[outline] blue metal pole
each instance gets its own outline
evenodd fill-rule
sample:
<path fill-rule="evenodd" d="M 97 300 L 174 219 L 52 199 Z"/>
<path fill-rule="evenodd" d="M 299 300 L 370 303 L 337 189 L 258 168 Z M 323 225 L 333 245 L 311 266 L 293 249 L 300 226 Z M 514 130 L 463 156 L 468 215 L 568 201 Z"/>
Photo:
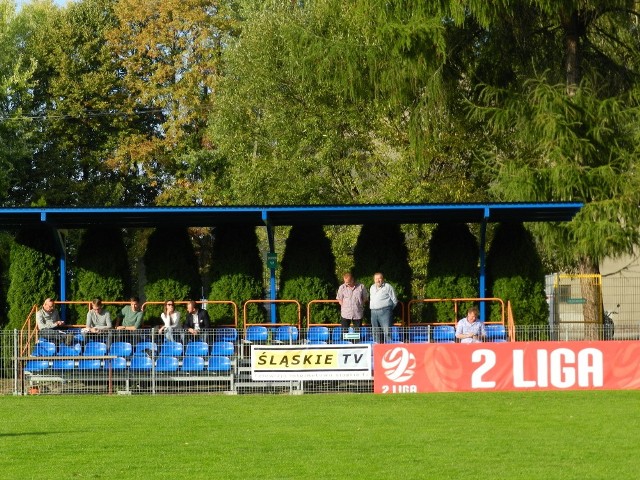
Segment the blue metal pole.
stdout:
<path fill-rule="evenodd" d="M 480 259 L 479 278 L 479 298 L 486 298 L 486 236 L 487 222 L 490 214 L 489 212 L 489 208 L 485 208 L 484 217 L 480 227 L 480 236 L 479 255 Z M 487 320 L 485 315 L 486 311 L 486 306 L 484 301 L 481 301 L 479 306 L 480 312 L 480 318 L 483 322 Z"/>

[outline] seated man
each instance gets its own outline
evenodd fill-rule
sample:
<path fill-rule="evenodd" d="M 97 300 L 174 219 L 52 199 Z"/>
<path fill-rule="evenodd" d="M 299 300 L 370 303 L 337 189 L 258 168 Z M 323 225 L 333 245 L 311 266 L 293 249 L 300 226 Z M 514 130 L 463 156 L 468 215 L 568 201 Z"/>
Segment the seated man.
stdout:
<path fill-rule="evenodd" d="M 210 318 L 207 311 L 199 308 L 198 304 L 194 301 L 189 301 L 186 306 L 187 314 L 185 319 L 184 328 L 191 335 L 193 340 L 201 340 L 208 343 L 207 332 L 211 327 Z"/>
<path fill-rule="evenodd" d="M 118 325 L 117 330 L 136 330 L 140 328 L 143 320 L 143 314 L 140 303 L 139 298 L 135 296 L 130 298 L 130 304 L 123 307 L 117 316 Z"/>
<path fill-rule="evenodd" d="M 55 306 L 54 302 L 51 298 L 47 298 L 43 303 L 43 306 L 36 312 L 36 323 L 41 337 L 54 342 L 57 339 L 64 339 L 67 345 L 71 345 L 75 336 L 71 333 L 63 330 L 65 325 L 64 321 L 60 319 L 59 313 Z"/>
<path fill-rule="evenodd" d="M 82 331 L 87 337 L 92 339 L 92 341 L 101 341 L 110 344 L 108 330 L 112 329 L 112 323 L 110 313 L 103 308 L 101 299 L 98 297 L 92 300 L 91 310 L 87 313 L 86 322 L 86 326 Z"/>

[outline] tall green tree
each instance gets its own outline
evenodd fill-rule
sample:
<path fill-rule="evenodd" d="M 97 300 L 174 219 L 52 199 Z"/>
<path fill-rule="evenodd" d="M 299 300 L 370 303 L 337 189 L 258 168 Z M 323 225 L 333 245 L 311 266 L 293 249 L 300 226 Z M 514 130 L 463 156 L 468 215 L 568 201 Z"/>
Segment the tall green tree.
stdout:
<path fill-rule="evenodd" d="M 184 228 L 164 227 L 155 230 L 149 237 L 144 259 L 146 282 L 144 289 L 146 301 L 162 302 L 171 299 L 178 301 L 192 299 L 197 299 L 201 297 L 201 281 L 193 246 L 188 230 Z M 146 321 L 159 319 L 163 306 L 150 305 L 145 310 Z"/>
<path fill-rule="evenodd" d="M 255 227 L 248 225 L 233 225 L 220 225 L 215 228 L 213 248 L 211 273 L 212 281 L 208 298 L 212 300 L 232 300 L 238 307 L 239 325 L 243 320 L 243 304 L 248 300 L 263 298 L 263 268 L 258 245 Z M 225 305 L 209 305 L 209 312 L 212 322 L 218 324 L 231 324 L 235 320 L 229 306 Z M 264 309 L 256 304 L 248 305 L 246 323 L 264 323 L 266 319 Z"/>
<path fill-rule="evenodd" d="M 306 310 L 308 303 L 313 300 L 322 300 L 335 299 L 337 284 L 335 273 L 335 259 L 332 252 L 330 243 L 321 225 L 312 225 L 302 224 L 293 226 L 289 233 L 282 258 L 279 295 L 280 299 L 297 300 L 301 305 L 303 322 L 308 321 Z M 326 305 L 317 305 L 313 307 L 311 319 L 313 323 L 338 323 L 340 317 L 337 309 Z M 294 324 L 298 321 L 296 309 L 292 306 L 283 306 L 279 308 L 280 314 L 280 322 Z"/>
<path fill-rule="evenodd" d="M 121 229 L 95 227 L 87 229 L 82 237 L 76 256 L 76 265 L 73 282 L 71 287 L 73 300 L 82 301 L 88 301 L 96 297 L 114 301 L 127 300 L 130 294 L 130 273 L 127 250 L 124 243 Z M 75 316 L 76 323 L 84 323 L 87 310 L 87 305 L 72 308 Z"/>

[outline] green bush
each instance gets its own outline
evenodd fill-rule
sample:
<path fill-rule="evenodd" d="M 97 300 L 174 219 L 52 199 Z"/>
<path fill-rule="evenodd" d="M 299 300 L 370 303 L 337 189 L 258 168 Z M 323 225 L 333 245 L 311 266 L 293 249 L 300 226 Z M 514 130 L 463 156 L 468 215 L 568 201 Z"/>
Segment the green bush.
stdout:
<path fill-rule="evenodd" d="M 212 265 L 211 273 L 212 281 L 208 298 L 212 300 L 231 300 L 237 304 L 239 317 L 238 323 L 242 324 L 242 310 L 244 301 L 263 298 L 263 284 L 262 280 L 263 268 L 257 241 L 256 228 L 250 225 L 219 225 L 215 230 L 212 257 Z M 215 324 L 228 324 L 232 323 L 233 314 L 232 307 L 227 305 L 209 305 L 208 310 L 211 320 Z M 247 310 L 247 323 L 264 323 L 266 319 L 266 313 L 264 307 L 252 303 Z"/>
<path fill-rule="evenodd" d="M 335 259 L 332 252 L 330 243 L 321 225 L 298 225 L 292 227 L 285 245 L 285 250 L 283 255 L 279 295 L 280 299 L 295 300 L 301 303 L 303 323 L 306 319 L 306 306 L 309 301 L 320 299 L 324 300 L 335 299 L 337 284 L 335 273 Z M 328 306 L 323 308 L 313 308 L 313 323 L 339 323 L 340 318 L 339 313 L 335 307 Z M 279 311 L 280 321 L 284 323 L 297 323 L 297 314 L 295 305 L 280 306 Z"/>
<path fill-rule="evenodd" d="M 411 288 L 412 272 L 409 263 L 409 257 L 404 235 L 399 225 L 377 224 L 367 224 L 362 227 L 354 249 L 354 276 L 369 289 L 373 282 L 373 275 L 378 272 L 383 274 L 386 281 L 394 287 L 399 301 L 404 302 L 412 298 Z M 400 321 L 401 311 L 399 306 L 394 313 L 394 321 Z"/>
<path fill-rule="evenodd" d="M 545 287 L 544 268 L 532 236 L 521 223 L 499 224 L 496 229 L 493 240 L 487 255 L 487 267 L 488 289 L 493 297 L 500 298 L 506 302 L 511 302 L 515 322 L 520 325 L 538 325 L 545 324 L 548 320 L 548 305 L 546 301 Z M 501 317 L 501 311 L 495 305 L 491 305 L 489 316 L 490 321 L 499 321 Z"/>
<path fill-rule="evenodd" d="M 24 229 L 19 232 L 10 250 L 10 265 L 9 272 L 10 282 L 7 294 L 7 301 L 9 306 L 7 330 L 20 329 L 24 323 L 31 307 L 35 304 L 40 305 L 46 297 L 55 297 L 59 287 L 59 266 L 56 260 L 53 233 L 50 229 L 45 227 Z"/>
<path fill-rule="evenodd" d="M 72 293 L 71 298 L 78 301 L 88 301 L 96 297 L 100 297 L 106 300 L 124 300 L 129 290 L 129 272 L 127 251 L 123 241 L 121 230 L 116 228 L 91 228 L 84 232 L 77 254 L 77 263 L 71 289 Z M 87 306 L 76 305 L 69 309 L 70 315 L 69 320 L 74 323 L 82 323 L 86 321 Z"/>
<path fill-rule="evenodd" d="M 429 245 L 429 261 L 427 265 L 427 270 L 425 294 L 427 299 L 466 298 L 474 298 L 478 296 L 479 248 L 476 240 L 466 224 L 447 224 L 437 224 L 433 232 Z M 428 303 L 424 310 L 425 314 L 420 320 L 424 322 L 455 322 L 454 305 L 450 302 Z M 458 318 L 464 315 L 472 302 L 459 304 L 458 311 Z"/>
<path fill-rule="evenodd" d="M 181 228 L 158 228 L 150 235 L 144 257 L 144 261 L 146 276 L 146 283 L 144 289 L 146 301 L 152 301 L 163 302 L 169 298 L 177 301 L 200 298 L 198 291 L 201 284 L 197 259 L 187 229 Z M 150 305 L 145 308 L 145 323 L 157 324 L 163 309 L 162 305 Z"/>

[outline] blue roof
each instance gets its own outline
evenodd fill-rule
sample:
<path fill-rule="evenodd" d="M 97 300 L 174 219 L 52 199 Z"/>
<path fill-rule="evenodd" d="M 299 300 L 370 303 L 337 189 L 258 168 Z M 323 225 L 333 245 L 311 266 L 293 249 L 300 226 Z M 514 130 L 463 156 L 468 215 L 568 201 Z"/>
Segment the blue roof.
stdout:
<path fill-rule="evenodd" d="M 550 222 L 569 221 L 582 207 L 583 203 L 558 202 L 554 203 L 498 203 L 343 205 L 273 206 L 119 207 L 88 207 L 0 208 L 0 227 L 9 228 L 46 224 L 55 228 L 83 228 L 102 225 L 135 228 L 166 226 L 205 227 L 229 223 L 240 223 L 258 226 L 267 223 L 274 225 L 314 224 L 329 225 L 352 225 L 370 223 L 418 224 L 456 222 L 467 223 L 496 222 Z"/>

